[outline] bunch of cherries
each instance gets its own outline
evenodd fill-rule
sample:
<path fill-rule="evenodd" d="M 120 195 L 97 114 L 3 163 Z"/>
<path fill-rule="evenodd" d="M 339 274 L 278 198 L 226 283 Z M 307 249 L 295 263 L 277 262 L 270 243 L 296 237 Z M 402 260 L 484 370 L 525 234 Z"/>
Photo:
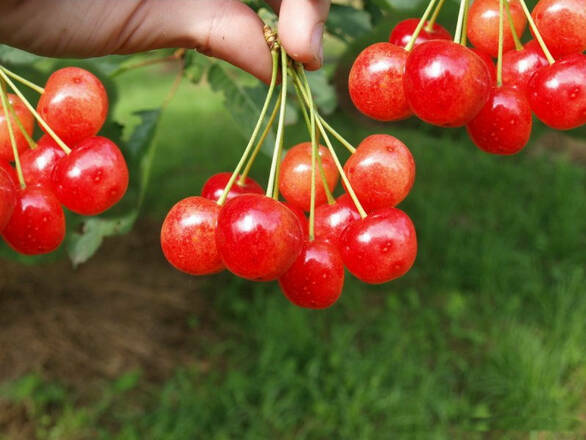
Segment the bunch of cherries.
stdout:
<path fill-rule="evenodd" d="M 273 53 L 273 77 L 261 115 L 243 155 L 234 172 L 220 173 L 210 177 L 204 185 L 200 196 L 192 196 L 178 202 L 168 213 L 161 230 L 161 243 L 164 254 L 170 263 L 178 269 L 193 275 L 213 274 L 227 269 L 240 277 L 255 281 L 278 281 L 285 296 L 293 303 L 301 307 L 318 309 L 330 307 L 340 297 L 344 282 L 344 267 L 362 281 L 375 284 L 387 282 L 404 275 L 414 263 L 417 251 L 416 231 L 411 220 L 402 210 L 395 208 L 408 194 L 415 180 L 415 164 L 409 149 L 395 137 L 387 135 L 372 135 L 363 140 L 355 149 L 320 116 L 316 107 L 302 66 L 292 61 L 279 45 L 275 35 L 267 27 L 266 36 Z M 293 83 L 308 129 L 310 141 L 289 148 L 282 161 L 285 108 L 289 80 Z M 266 191 L 247 174 L 276 117 L 279 113 L 274 152 Z M 274 91 L 279 70 L 284 73 L 280 92 L 264 130 L 259 136 Z M 344 166 L 340 163 L 329 136 L 334 137 L 352 153 Z M 340 177 L 346 192 L 335 200 L 332 194 Z M 319 145 L 318 135 L 326 145 Z"/>
<path fill-rule="evenodd" d="M 363 114 L 380 121 L 398 121 L 414 115 L 428 123 L 444 127 L 466 127 L 470 137 L 479 148 L 489 153 L 507 155 L 514 154 L 525 148 L 532 130 L 532 112 L 546 125 L 559 130 L 574 129 L 586 123 L 586 21 L 586 2 L 582 0 L 540 0 L 530 14 L 524 0 L 475 0 L 470 7 L 468 0 L 462 0 L 454 39 L 436 20 L 444 1 L 432 0 L 421 19 L 410 19 L 400 22 L 392 31 L 388 42 L 376 43 L 363 50 L 355 60 L 349 76 L 349 90 L 352 101 Z M 528 21 L 534 39 L 522 45 L 520 41 Z M 466 48 L 467 38 L 475 48 Z"/>
<path fill-rule="evenodd" d="M 84 69 L 69 67 L 55 71 L 49 78 L 44 89 L 0 66 L 0 92 L 2 104 L 0 108 L 0 232 L 4 240 L 17 252 L 28 255 L 44 254 L 56 250 L 65 238 L 66 224 L 63 207 L 82 215 L 97 215 L 109 209 L 123 197 L 128 185 L 128 169 L 122 153 L 114 143 L 105 137 L 96 136 L 106 120 L 108 105 L 106 90 L 98 78 Z M 11 77 L 41 93 L 36 110 L 14 84 Z M 35 143 L 32 138 L 36 118 L 45 134 Z M 16 94 L 6 93 L 7 84 Z"/>

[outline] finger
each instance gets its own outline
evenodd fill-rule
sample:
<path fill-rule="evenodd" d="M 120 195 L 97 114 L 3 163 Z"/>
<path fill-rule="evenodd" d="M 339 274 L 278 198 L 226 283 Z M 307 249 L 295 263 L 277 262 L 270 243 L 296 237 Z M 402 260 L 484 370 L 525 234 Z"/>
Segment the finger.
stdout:
<path fill-rule="evenodd" d="M 279 12 L 279 24 L 278 29 L 279 37 L 284 47 L 290 56 L 296 60 L 303 63 L 310 71 L 320 68 L 323 61 L 323 48 L 322 41 L 324 26 L 329 10 L 330 0 L 281 0 Z"/>
<path fill-rule="evenodd" d="M 266 82 L 270 81 L 272 66 L 270 53 L 264 38 L 262 22 L 252 10 L 237 0 L 118 0 L 114 6 L 109 2 L 97 2 L 90 0 L 57 0 L 50 2 L 38 0 L 18 3 L 0 12 L 0 41 L 43 55 L 85 57 L 138 52 L 167 47 L 195 48 L 205 54 L 223 59 L 251 73 Z"/>

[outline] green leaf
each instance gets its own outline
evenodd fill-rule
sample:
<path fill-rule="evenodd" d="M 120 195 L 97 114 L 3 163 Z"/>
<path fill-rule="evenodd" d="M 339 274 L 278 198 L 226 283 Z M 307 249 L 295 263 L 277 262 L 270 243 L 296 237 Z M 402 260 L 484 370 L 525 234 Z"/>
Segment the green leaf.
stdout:
<path fill-rule="evenodd" d="M 383 9 L 390 10 L 399 10 L 408 11 L 417 9 L 425 2 L 422 0 L 370 0 L 370 2 L 375 4 Z"/>
<path fill-rule="evenodd" d="M 188 80 L 194 84 L 198 84 L 201 80 L 209 68 L 212 63 L 209 57 L 198 53 L 194 50 L 188 50 L 185 55 L 184 75 Z"/>
<path fill-rule="evenodd" d="M 16 65 L 20 65 L 24 64 L 28 65 L 36 62 L 44 58 L 28 52 L 15 48 L 5 45 L 0 45 L 0 63 Z"/>
<path fill-rule="evenodd" d="M 372 29 L 371 16 L 368 12 L 354 8 L 350 6 L 340 5 L 332 5 L 329 17 L 326 23 L 326 27 L 328 32 L 344 41 L 348 41 L 361 36 L 367 33 Z"/>

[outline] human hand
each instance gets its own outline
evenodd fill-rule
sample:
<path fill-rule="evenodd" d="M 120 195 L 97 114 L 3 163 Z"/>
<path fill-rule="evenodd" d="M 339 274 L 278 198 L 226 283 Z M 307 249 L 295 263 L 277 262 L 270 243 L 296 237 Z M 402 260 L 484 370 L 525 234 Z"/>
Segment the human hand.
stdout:
<path fill-rule="evenodd" d="M 0 42 L 41 55 L 56 57 L 91 57 L 112 54 L 125 54 L 167 47 L 193 48 L 207 55 L 225 60 L 249 72 L 267 83 L 270 79 L 272 66 L 270 53 L 263 34 L 263 23 L 249 7 L 237 0 L 129 0 L 107 1 L 77 0 L 5 0 L 0 3 Z M 330 0 L 266 0 L 279 16 L 279 38 L 290 56 L 302 63 L 310 70 L 319 69 L 323 56 L 322 41 L 323 26 L 329 12 Z"/>

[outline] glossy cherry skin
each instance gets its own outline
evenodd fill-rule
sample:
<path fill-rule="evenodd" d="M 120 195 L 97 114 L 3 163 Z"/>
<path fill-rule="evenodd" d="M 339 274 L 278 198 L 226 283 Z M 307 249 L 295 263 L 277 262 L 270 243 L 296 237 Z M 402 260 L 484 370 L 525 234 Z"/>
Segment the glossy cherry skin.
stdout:
<path fill-rule="evenodd" d="M 527 84 L 536 71 L 549 64 L 539 45 L 535 40 L 532 40 L 525 45 L 523 49 L 519 51 L 515 49 L 511 50 L 503 55 L 503 85 L 514 87 L 519 89 L 523 94 L 527 95 Z"/>
<path fill-rule="evenodd" d="M 214 201 L 198 196 L 192 196 L 184 199 L 175 204 L 167 215 L 163 223 L 160 236 L 162 250 L 169 263 L 179 270 L 192 275 L 203 275 L 212 274 L 222 271 L 224 267 L 216 246 L 215 236 L 220 206 Z"/>
<path fill-rule="evenodd" d="M 576 53 L 580 53 L 586 50 L 586 2 L 583 0 L 540 0 L 532 11 L 532 16 L 548 48 L 553 56 L 557 58 Z"/>
<path fill-rule="evenodd" d="M 416 18 L 410 18 L 400 22 L 393 28 L 388 41 L 393 44 L 404 48 L 408 45 L 415 30 L 418 25 L 420 20 Z M 426 30 L 429 22 L 426 22 L 415 42 L 415 46 L 427 41 L 440 39 L 449 40 L 453 39 L 450 32 L 442 26 L 435 22 L 431 31 Z"/>
<path fill-rule="evenodd" d="M 2 235 L 6 242 L 17 252 L 27 255 L 37 255 L 52 252 L 60 246 L 65 236 L 65 218 L 63 210 L 58 200 L 49 189 L 38 186 L 29 186 L 25 189 L 20 189 L 17 194 L 16 206 L 8 224 L 5 228 Z"/>
<path fill-rule="evenodd" d="M 495 64 L 490 56 L 484 52 L 476 48 L 470 48 L 470 50 L 480 57 L 487 67 L 490 74 L 491 84 L 496 84 L 497 74 L 496 66 Z"/>
<path fill-rule="evenodd" d="M 211 176 L 204 184 L 201 195 L 209 200 L 218 201 L 221 197 L 228 182 L 232 175 L 230 172 L 223 172 Z M 243 185 L 239 183 L 240 175 L 231 187 L 226 200 L 229 200 L 237 196 L 247 193 L 265 194 L 263 188 L 253 179 L 247 176 Z"/>
<path fill-rule="evenodd" d="M 129 177 L 126 162 L 119 149 L 112 141 L 103 137 L 91 137 L 81 142 L 70 154 L 59 161 L 53 171 L 52 180 L 55 193 L 62 204 L 73 212 L 84 215 L 97 215 L 107 210 L 117 203 L 124 195 L 128 186 Z"/>
<path fill-rule="evenodd" d="M 10 175 L 2 169 L 0 169 L 0 233 L 1 233 L 11 217 L 16 205 L 16 187 Z"/>
<path fill-rule="evenodd" d="M 83 69 L 75 67 L 67 67 L 55 71 L 49 78 L 45 86 L 45 90 L 38 102 L 37 110 L 43 119 L 66 144 L 73 148 L 79 142 L 97 134 L 105 122 L 108 110 L 108 100 L 105 88 L 99 79 L 91 73 Z"/>
<path fill-rule="evenodd" d="M 434 40 L 422 44 L 414 48 L 407 60 L 405 71 L 404 84 L 407 99 L 414 113 L 421 119 L 431 124 L 448 127 L 464 126 L 477 115 L 488 99 L 491 87 L 490 74 L 486 65 L 476 54 L 463 46 L 450 41 L 440 40 Z"/>
<path fill-rule="evenodd" d="M 8 175 L 11 179 L 15 186 L 16 188 L 18 185 L 18 178 L 16 172 L 16 171 L 8 161 L 4 159 L 0 158 L 0 169 L 4 170 Z"/>
<path fill-rule="evenodd" d="M 309 222 L 303 210 L 299 208 L 285 202 L 281 202 L 281 203 L 293 212 L 298 219 L 304 235 L 304 237 L 308 237 L 309 226 Z"/>
<path fill-rule="evenodd" d="M 392 121 L 405 119 L 412 114 L 406 99 L 403 87 L 403 79 L 406 60 L 409 54 L 404 48 L 385 42 L 370 45 L 358 55 L 350 71 L 348 85 L 350 97 L 356 108 L 365 115 L 371 118 L 382 121 Z"/>
<path fill-rule="evenodd" d="M 470 7 L 468 16 L 467 35 L 471 43 L 477 48 L 494 58 L 498 57 L 499 23 L 500 19 L 499 4 L 499 0 L 475 0 Z M 511 14 L 515 28 L 519 37 L 524 33 L 527 21 L 520 3 L 518 0 L 510 0 L 510 7 Z M 514 48 L 514 41 L 507 15 L 505 12 L 504 23 L 503 51 L 508 51 Z"/>
<path fill-rule="evenodd" d="M 553 64 L 542 68 L 535 73 L 529 82 L 527 88 L 529 103 L 533 111 L 540 120 L 551 127 L 560 130 L 566 130 L 578 127 L 586 123 L 586 56 L 581 54 L 575 54 L 557 61 Z"/>
<path fill-rule="evenodd" d="M 303 247 L 303 232 L 298 219 L 293 212 L 281 203 L 262 195 L 254 194 L 244 194 L 227 202 L 221 210 L 218 219 L 218 225 L 216 233 L 216 240 L 217 248 L 227 269 L 239 276 L 250 280 L 263 281 L 269 281 L 278 279 L 288 270 L 299 255 Z"/>
<path fill-rule="evenodd" d="M 325 204 L 318 207 L 315 212 L 315 236 L 317 240 L 330 241 L 338 246 L 340 235 L 348 225 L 361 218 L 352 200 L 348 194 L 344 194 L 338 198 L 334 204 Z"/>
<path fill-rule="evenodd" d="M 354 153 L 349 158 L 344 166 L 344 170 L 356 195 L 366 211 L 370 212 L 382 208 L 394 206 L 401 202 L 408 194 L 415 180 L 415 162 L 408 148 L 399 140 L 392 136 L 380 134 L 369 136 L 362 141 Z"/>
<path fill-rule="evenodd" d="M 359 279 L 370 284 L 378 284 L 387 282 L 402 276 L 409 271 L 415 260 L 417 252 L 417 240 L 414 226 L 410 218 L 402 211 L 396 208 L 386 208 L 368 216 L 349 225 L 344 231 L 340 239 L 340 249 L 343 262 L 349 271 Z"/>
<path fill-rule="evenodd" d="M 493 92 L 487 103 L 474 120 L 469 123 L 467 127 L 468 134 L 477 146 L 488 153 L 504 155 L 516 154 L 523 149 L 529 140 L 532 127 L 532 112 L 525 95 L 518 89 L 506 86 L 494 88 Z"/>
<path fill-rule="evenodd" d="M 2 106 L 0 104 L 0 158 L 10 162 L 14 161 L 14 156 L 9 135 L 8 126 L 8 120 Z M 26 107 L 22 101 L 16 95 L 8 94 L 8 100 L 12 105 L 18 118 L 29 135 L 32 134 L 34 127 L 34 117 Z M 21 132 L 11 113 L 10 120 L 18 152 L 22 152 L 29 147 L 26 139 Z"/>
<path fill-rule="evenodd" d="M 36 149 L 30 149 L 24 152 L 21 157 L 21 164 L 25 181 L 29 185 L 42 185 L 50 188 L 52 184 L 52 173 L 57 163 L 67 155 L 48 135 L 44 135 L 37 143 Z"/>
<path fill-rule="evenodd" d="M 305 242 L 304 248 L 289 270 L 279 279 L 279 284 L 286 297 L 294 304 L 300 307 L 312 309 L 321 309 L 328 308 L 336 302 L 342 293 L 344 281 L 344 266 L 337 247 L 328 241 L 315 240 Z"/>
<path fill-rule="evenodd" d="M 288 150 L 280 167 L 279 176 L 279 189 L 281 194 L 290 205 L 295 206 L 305 211 L 309 211 L 311 203 L 311 178 L 312 172 L 311 168 L 312 162 L 311 158 L 312 150 L 311 143 L 306 142 L 296 145 Z M 339 178 L 339 174 L 334 161 L 329 151 L 324 146 L 319 146 L 319 153 L 329 189 L 333 191 Z M 315 202 L 317 206 L 325 203 L 327 199 L 319 171 L 319 165 L 316 157 L 316 197 Z"/>

